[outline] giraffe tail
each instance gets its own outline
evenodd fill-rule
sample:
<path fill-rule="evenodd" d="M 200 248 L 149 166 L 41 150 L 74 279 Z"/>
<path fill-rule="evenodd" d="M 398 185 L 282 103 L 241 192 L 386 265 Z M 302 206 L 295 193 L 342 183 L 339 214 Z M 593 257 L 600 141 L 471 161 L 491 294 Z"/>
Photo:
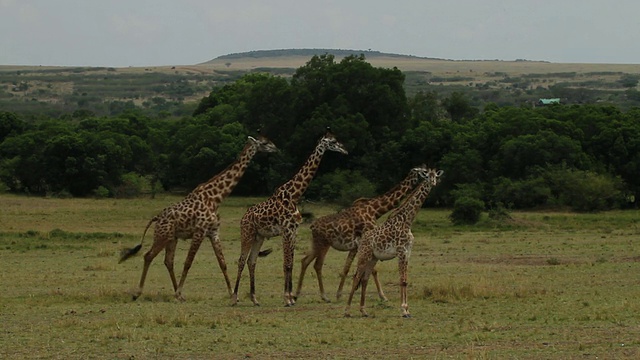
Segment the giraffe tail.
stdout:
<path fill-rule="evenodd" d="M 153 217 L 148 223 L 144 231 L 141 239 L 140 244 L 139 244 L 132 248 L 126 248 L 121 250 L 119 263 L 121 263 L 133 256 L 135 255 L 141 250 L 145 235 L 149 228 L 153 222 L 157 221 L 157 217 Z"/>
<path fill-rule="evenodd" d="M 258 255 L 260 257 L 265 257 L 269 255 L 272 251 L 272 249 L 270 248 L 259 252 Z"/>

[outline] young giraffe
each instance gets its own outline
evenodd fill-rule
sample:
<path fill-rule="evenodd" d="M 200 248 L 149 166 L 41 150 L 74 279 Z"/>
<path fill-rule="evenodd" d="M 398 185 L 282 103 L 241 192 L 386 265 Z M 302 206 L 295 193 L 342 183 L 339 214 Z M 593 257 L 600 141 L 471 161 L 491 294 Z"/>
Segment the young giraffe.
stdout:
<path fill-rule="evenodd" d="M 426 165 L 421 166 L 411 169 L 404 180 L 384 194 L 373 198 L 365 198 L 356 200 L 350 207 L 338 213 L 325 216 L 318 219 L 311 225 L 312 239 L 311 251 L 302 259 L 301 269 L 296 292 L 296 298 L 300 295 L 304 277 L 307 267 L 315 259 L 314 267 L 317 277 L 321 298 L 326 302 L 331 302 L 325 293 L 322 278 L 322 269 L 327 252 L 332 247 L 337 250 L 349 252 L 340 275 L 341 279 L 335 298 L 340 299 L 345 280 L 357 251 L 358 243 L 363 233 L 373 228 L 380 217 L 395 207 L 398 203 L 409 191 L 413 189 L 420 179 L 426 175 Z M 381 300 L 387 300 L 382 289 L 377 277 L 375 269 L 372 274 Z"/>
<path fill-rule="evenodd" d="M 144 256 L 144 265 L 138 288 L 133 295 L 134 301 L 141 295 L 147 273 L 152 260 L 165 248 L 165 258 L 164 263 L 168 270 L 174 289 L 176 299 L 184 301 L 182 290 L 186 277 L 196 253 L 205 237 L 209 237 L 226 282 L 228 292 L 231 293 L 231 285 L 227 272 L 227 268 L 218 234 L 220 223 L 217 211 L 219 206 L 226 196 L 230 194 L 241 178 L 254 155 L 258 152 L 277 152 L 276 146 L 262 135 L 257 138 L 250 137 L 237 160 L 221 172 L 204 183 L 199 185 L 181 201 L 164 209 L 149 221 L 144 231 L 140 244 L 133 248 L 123 250 L 120 262 L 125 260 L 134 255 L 141 249 L 145 234 L 152 223 L 155 222 L 154 241 L 152 247 Z M 185 239 L 191 238 L 192 242 L 183 269 L 179 284 L 177 283 L 173 267 L 176 246 L 178 238 Z"/>
<path fill-rule="evenodd" d="M 345 311 L 345 316 L 350 317 L 350 307 L 354 293 L 359 286 L 361 287 L 360 311 L 363 316 L 368 316 L 365 307 L 366 290 L 368 279 L 378 260 L 384 261 L 397 257 L 400 277 L 400 292 L 402 313 L 403 317 L 410 317 L 407 300 L 407 277 L 408 263 L 414 237 L 411 231 L 411 226 L 417 213 L 433 187 L 438 184 L 438 178 L 443 174 L 443 170 L 437 171 L 429 168 L 426 178 L 420 184 L 382 224 L 364 234 L 360 242 L 357 253 L 358 257 L 357 269 L 354 275 L 352 288 L 350 293 Z"/>
<path fill-rule="evenodd" d="M 286 306 L 294 305 L 295 301 L 292 293 L 292 275 L 295 240 L 297 229 L 302 220 L 297 205 L 314 176 L 326 150 L 347 154 L 347 151 L 331 132 L 327 131 L 317 144 L 313 152 L 293 178 L 275 190 L 273 195 L 263 202 L 249 208 L 241 220 L 241 253 L 238 262 L 238 271 L 234 290 L 231 305 L 236 305 L 238 300 L 238 290 L 242 272 L 248 257 L 250 278 L 250 296 L 254 305 L 259 305 L 255 295 L 255 269 L 258 253 L 265 239 L 280 235 L 283 237 L 284 302 Z"/>

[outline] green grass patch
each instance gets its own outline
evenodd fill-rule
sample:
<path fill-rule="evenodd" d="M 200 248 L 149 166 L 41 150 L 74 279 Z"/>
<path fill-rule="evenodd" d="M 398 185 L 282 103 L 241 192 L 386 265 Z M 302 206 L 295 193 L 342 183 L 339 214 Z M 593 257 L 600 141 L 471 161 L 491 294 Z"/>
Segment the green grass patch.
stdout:
<path fill-rule="evenodd" d="M 223 278 L 209 242 L 203 242 L 184 286 L 185 303 L 176 301 L 161 252 L 151 265 L 142 296 L 134 303 L 130 292 L 137 284 L 143 267 L 140 256 L 118 265 L 119 249 L 137 244 L 148 219 L 181 197 L 170 196 L 151 199 L 96 200 L 30 198 L 0 195 L 0 253 L 3 290 L 0 311 L 3 335 L 0 339 L 0 358 L 192 358 L 196 359 L 281 358 L 437 358 L 520 358 L 524 359 L 611 358 L 635 358 L 640 356 L 640 286 L 640 252 L 637 244 L 639 211 L 622 211 L 588 214 L 557 212 L 512 212 L 509 219 L 495 220 L 485 215 L 476 226 L 453 226 L 448 220 L 449 210 L 422 209 L 413 228 L 415 239 L 409 266 L 408 297 L 412 319 L 402 319 L 400 310 L 397 261 L 378 262 L 379 277 L 389 301 L 380 302 L 371 281 L 366 295 L 370 318 L 343 317 L 346 296 L 327 304 L 319 298 L 316 275 L 309 267 L 303 291 L 295 307 L 283 307 L 282 247 L 280 237 L 265 241 L 264 248 L 272 247 L 274 252 L 256 263 L 256 291 L 261 307 L 253 307 L 249 298 L 248 268 L 243 271 L 239 304 L 232 308 Z M 231 280 L 235 280 L 240 243 L 239 222 L 247 207 L 261 200 L 257 198 L 229 198 L 222 206 L 221 238 Z M 330 250 L 323 269 L 324 283 L 329 296 L 335 294 L 346 253 Z M 300 270 L 299 261 L 311 242 L 308 223 L 299 229 L 294 268 L 294 284 Z M 326 204 L 305 204 L 304 210 L 317 217 L 335 212 L 338 207 Z M 179 278 L 190 243 L 179 241 L 174 267 Z M 153 237 L 148 234 L 140 254 L 148 251 Z M 352 306 L 352 315 L 358 315 L 359 291 Z M 344 289 L 352 287 L 350 277 Z"/>

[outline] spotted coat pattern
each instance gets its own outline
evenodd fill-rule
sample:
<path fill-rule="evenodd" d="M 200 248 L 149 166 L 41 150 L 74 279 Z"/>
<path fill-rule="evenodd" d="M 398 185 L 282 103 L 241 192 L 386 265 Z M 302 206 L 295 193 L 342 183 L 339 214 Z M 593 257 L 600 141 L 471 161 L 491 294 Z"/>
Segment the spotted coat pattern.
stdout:
<path fill-rule="evenodd" d="M 220 173 L 198 186 L 181 201 L 166 208 L 148 222 L 140 243 L 133 252 L 137 252 L 141 246 L 147 231 L 151 224 L 155 222 L 153 245 L 144 256 L 144 266 L 138 287 L 133 296 L 135 301 L 141 294 L 149 267 L 154 258 L 164 249 L 165 253 L 164 263 L 169 273 L 175 293 L 175 297 L 180 301 L 184 301 L 182 291 L 185 280 L 194 258 L 204 238 L 209 238 L 215 253 L 219 265 L 223 273 L 229 293 L 231 293 L 231 286 L 227 271 L 227 267 L 223 253 L 218 231 L 220 225 L 218 209 L 224 198 L 229 195 L 240 180 L 251 160 L 257 152 L 273 152 L 278 150 L 274 144 L 261 135 L 258 139 L 249 136 L 247 143 L 239 155 L 237 160 Z M 177 239 L 192 239 L 179 284 L 174 273 L 174 261 Z"/>
<path fill-rule="evenodd" d="M 331 248 L 341 251 L 349 251 L 344 264 L 336 297 L 340 299 L 345 280 L 357 251 L 359 241 L 364 232 L 373 228 L 379 218 L 398 205 L 399 201 L 415 186 L 422 177 L 426 176 L 427 167 L 423 165 L 411 169 L 404 180 L 382 195 L 372 198 L 364 198 L 354 201 L 352 205 L 338 213 L 325 216 L 318 219 L 311 224 L 312 242 L 310 252 L 301 260 L 301 269 L 296 292 L 296 298 L 300 295 L 306 270 L 310 263 L 315 259 L 314 267 L 317 277 L 321 297 L 326 303 L 330 301 L 324 290 L 322 275 L 322 269 L 327 252 Z M 373 275 L 379 296 L 383 300 L 387 300 L 385 296 L 377 277 L 377 273 L 374 269 Z"/>
<path fill-rule="evenodd" d="M 444 172 L 430 169 L 427 176 L 412 192 L 389 216 L 383 223 L 364 233 L 360 242 L 357 253 L 357 267 L 354 275 L 352 288 L 349 295 L 345 312 L 345 316 L 350 316 L 350 307 L 353 296 L 357 288 L 361 288 L 360 310 L 363 317 L 368 315 L 365 309 L 366 288 L 369 277 L 372 273 L 377 262 L 397 258 L 400 277 L 400 291 L 402 315 L 406 317 L 410 317 L 407 300 L 407 277 L 408 263 L 411 252 L 414 237 L 411 231 L 411 227 L 417 213 L 429 194 L 433 186 L 437 185 L 439 177 Z"/>
<path fill-rule="evenodd" d="M 255 268 L 258 254 L 265 239 L 281 235 L 283 239 L 283 268 L 285 281 L 284 286 L 284 301 L 286 306 L 294 305 L 295 301 L 292 292 L 292 274 L 295 242 L 298 226 L 303 220 L 297 206 L 301 198 L 314 176 L 326 150 L 347 154 L 347 150 L 337 140 L 333 134 L 327 132 L 318 142 L 313 152 L 293 178 L 275 190 L 272 196 L 266 200 L 249 208 L 241 220 L 241 253 L 238 262 L 238 271 L 231 304 L 236 305 L 238 301 L 238 290 L 242 272 L 248 259 L 249 263 L 250 283 L 250 296 L 254 305 L 259 305 L 255 295 Z"/>

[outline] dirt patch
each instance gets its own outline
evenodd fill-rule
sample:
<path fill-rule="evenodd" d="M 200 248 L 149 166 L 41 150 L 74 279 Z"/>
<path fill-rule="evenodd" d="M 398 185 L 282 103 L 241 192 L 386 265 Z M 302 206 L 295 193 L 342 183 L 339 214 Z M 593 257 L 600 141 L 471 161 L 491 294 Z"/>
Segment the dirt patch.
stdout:
<path fill-rule="evenodd" d="M 471 263 L 486 264 L 504 265 L 511 266 L 546 266 L 591 263 L 586 259 L 571 258 L 559 257 L 561 258 L 544 255 L 500 255 L 498 256 L 485 256 L 468 258 L 467 261 Z"/>

